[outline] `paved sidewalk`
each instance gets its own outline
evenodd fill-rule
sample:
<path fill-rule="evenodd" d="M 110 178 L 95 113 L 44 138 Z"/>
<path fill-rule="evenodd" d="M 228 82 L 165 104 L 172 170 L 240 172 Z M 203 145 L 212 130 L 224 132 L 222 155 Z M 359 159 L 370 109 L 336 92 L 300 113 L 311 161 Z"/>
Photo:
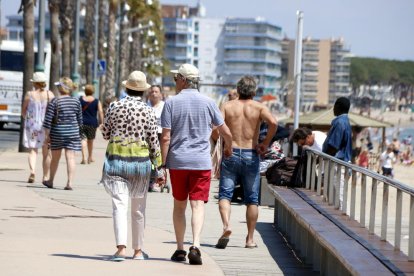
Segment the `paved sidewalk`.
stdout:
<path fill-rule="evenodd" d="M 222 230 L 217 201 L 212 197 L 217 191 L 218 182 L 213 180 L 210 201 L 206 206 L 206 218 L 202 236 L 202 255 L 204 264 L 200 267 L 174 263 L 168 260 L 175 249 L 175 239 L 172 221 L 172 195 L 168 193 L 149 193 L 146 212 L 147 222 L 145 246 L 144 250 L 151 256 L 149 261 L 128 261 L 121 263 L 106 262 L 101 260 L 115 251 L 110 199 L 102 187 L 97 184 L 100 178 L 106 143 L 98 136 L 95 149 L 96 162 L 89 165 L 80 165 L 80 153 L 77 157 L 76 173 L 73 191 L 63 191 L 66 180 L 66 165 L 63 157 L 60 163 L 54 189 L 47 189 L 40 184 L 41 176 L 40 155 L 37 164 L 37 178 L 34 184 L 27 184 L 28 171 L 27 154 L 8 151 L 0 153 L 0 241 L 1 275 L 72 275 L 76 274 L 81 275 L 108 275 L 122 271 L 123 276 L 141 273 L 148 275 L 253 275 L 309 275 L 313 274 L 309 268 L 301 264 L 272 226 L 273 216 L 273 209 L 268 207 L 260 207 L 259 220 L 255 237 L 259 247 L 255 249 L 244 249 L 244 242 L 246 234 L 245 207 L 237 204 L 232 206 L 232 223 L 233 233 L 228 247 L 224 250 L 215 249 L 214 246 Z M 186 240 L 191 242 L 190 212 L 188 212 Z"/>

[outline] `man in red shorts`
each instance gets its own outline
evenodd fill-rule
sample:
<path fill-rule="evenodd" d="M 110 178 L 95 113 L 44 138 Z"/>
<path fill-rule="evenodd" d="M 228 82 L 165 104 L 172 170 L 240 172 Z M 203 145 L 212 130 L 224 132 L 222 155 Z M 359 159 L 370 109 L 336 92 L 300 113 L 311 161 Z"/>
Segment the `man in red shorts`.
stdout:
<path fill-rule="evenodd" d="M 171 257 L 171 261 L 184 262 L 187 254 L 184 250 L 184 238 L 186 223 L 185 210 L 189 199 L 192 212 L 191 222 L 193 237 L 193 244 L 189 250 L 188 257 L 190 264 L 202 264 L 200 249 L 200 236 L 204 220 L 204 205 L 208 200 L 210 185 L 212 164 L 210 154 L 210 145 L 209 141 L 213 126 L 217 126 L 220 133 L 225 140 L 224 156 L 230 156 L 232 152 L 231 146 L 232 138 L 230 131 L 226 125 L 219 109 L 213 100 L 199 93 L 198 89 L 199 81 L 199 70 L 191 64 L 182 64 L 179 69 L 173 71 L 178 95 L 170 98 L 166 101 L 161 117 L 162 134 L 161 139 L 161 146 L 163 162 L 163 167 L 169 169 L 174 200 L 173 220 L 177 244 L 177 249 Z"/>

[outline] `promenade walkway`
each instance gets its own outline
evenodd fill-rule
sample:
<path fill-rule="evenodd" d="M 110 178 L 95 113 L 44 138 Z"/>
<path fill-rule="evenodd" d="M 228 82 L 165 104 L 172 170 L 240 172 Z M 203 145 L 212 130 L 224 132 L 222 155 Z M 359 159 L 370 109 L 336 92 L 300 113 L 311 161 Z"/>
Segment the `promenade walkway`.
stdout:
<path fill-rule="evenodd" d="M 0 153 L 0 244 L 0 270 L 1 275 L 100 275 L 113 275 L 118 272 L 124 275 L 135 275 L 139 273 L 148 275 L 314 275 L 310 268 L 302 264 L 273 227 L 273 208 L 261 207 L 255 238 L 259 247 L 255 249 L 244 249 L 246 232 L 245 207 L 237 204 L 232 205 L 232 223 L 233 233 L 228 247 L 224 250 L 213 248 L 222 231 L 217 202 L 213 196 L 217 191 L 217 181 L 212 182 L 210 201 L 206 206 L 206 216 L 202 239 L 202 255 L 204 263 L 201 267 L 175 263 L 168 260 L 175 249 L 175 238 L 172 222 L 172 195 L 167 193 L 149 193 L 147 201 L 147 222 L 145 246 L 144 250 L 151 256 L 149 261 L 134 261 L 130 260 L 120 263 L 107 262 L 102 260 L 115 252 L 110 199 L 102 187 L 97 184 L 100 177 L 106 143 L 98 136 L 95 149 L 96 163 L 81 166 L 79 154 L 73 191 L 63 191 L 66 178 L 66 165 L 63 157 L 59 166 L 54 189 L 47 189 L 40 184 L 41 176 L 41 161 L 39 156 L 36 183 L 26 184 L 28 175 L 27 154 L 8 151 Z M 191 228 L 188 220 L 186 235 L 186 240 L 191 242 Z M 132 254 L 130 247 L 128 253 Z"/>

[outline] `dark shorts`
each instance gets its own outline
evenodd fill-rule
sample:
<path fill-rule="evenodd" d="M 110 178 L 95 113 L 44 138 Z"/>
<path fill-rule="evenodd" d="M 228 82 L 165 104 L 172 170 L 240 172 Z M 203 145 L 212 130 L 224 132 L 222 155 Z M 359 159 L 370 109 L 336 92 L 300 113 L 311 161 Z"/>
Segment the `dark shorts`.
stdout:
<path fill-rule="evenodd" d="M 205 202 L 208 202 L 211 178 L 211 170 L 181 170 L 169 169 L 173 196 L 175 200 L 183 201 L 188 199 L 193 200 L 201 200 Z"/>
<path fill-rule="evenodd" d="M 251 204 L 258 205 L 258 200 L 260 185 L 259 160 L 259 156 L 255 150 L 251 149 L 233 149 L 233 153 L 231 157 L 227 158 L 223 158 L 221 165 L 219 189 L 219 200 L 224 199 L 231 201 L 236 183 L 240 178 L 244 193 L 244 203 L 247 205 Z"/>
<path fill-rule="evenodd" d="M 95 139 L 96 135 L 96 130 L 98 129 L 94 127 L 89 125 L 82 125 L 81 128 L 80 133 L 82 141 L 84 139 L 91 140 Z"/>
<path fill-rule="evenodd" d="M 393 176 L 393 170 L 392 168 L 388 168 L 382 167 L 383 175 L 386 176 Z"/>

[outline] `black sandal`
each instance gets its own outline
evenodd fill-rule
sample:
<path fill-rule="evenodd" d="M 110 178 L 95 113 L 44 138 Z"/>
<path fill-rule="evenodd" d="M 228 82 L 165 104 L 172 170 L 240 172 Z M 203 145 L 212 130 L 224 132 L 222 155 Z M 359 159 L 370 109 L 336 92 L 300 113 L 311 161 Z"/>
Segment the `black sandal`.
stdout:
<path fill-rule="evenodd" d="M 184 262 L 186 261 L 186 257 L 185 257 L 187 254 L 188 253 L 184 250 L 176 250 L 173 255 L 172 254 L 171 260 L 175 262 Z"/>
<path fill-rule="evenodd" d="M 195 246 L 191 246 L 189 250 L 188 256 L 189 262 L 192 265 L 202 265 L 201 253 L 199 249 Z"/>

